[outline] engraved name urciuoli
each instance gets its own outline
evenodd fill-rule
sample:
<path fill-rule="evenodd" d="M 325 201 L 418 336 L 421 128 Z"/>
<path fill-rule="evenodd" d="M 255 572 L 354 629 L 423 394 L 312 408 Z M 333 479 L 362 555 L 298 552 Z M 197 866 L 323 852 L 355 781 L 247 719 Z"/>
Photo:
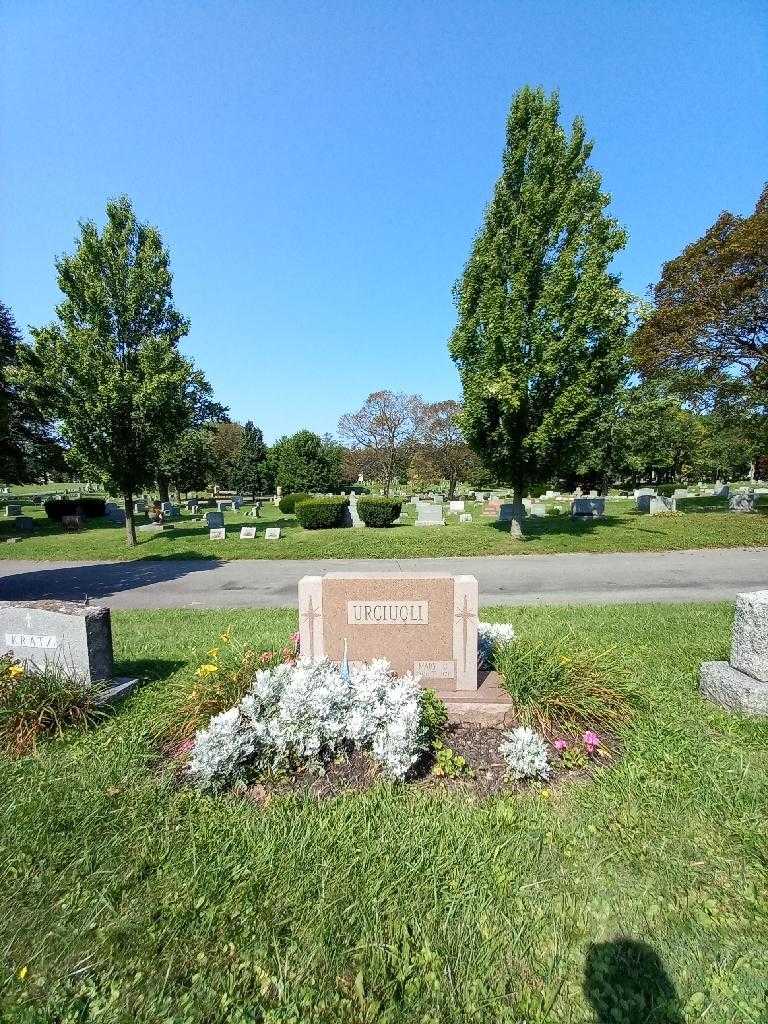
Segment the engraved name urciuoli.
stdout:
<path fill-rule="evenodd" d="M 427 601 L 347 601 L 347 623 L 354 625 L 427 625 L 429 621 L 429 606 Z"/>

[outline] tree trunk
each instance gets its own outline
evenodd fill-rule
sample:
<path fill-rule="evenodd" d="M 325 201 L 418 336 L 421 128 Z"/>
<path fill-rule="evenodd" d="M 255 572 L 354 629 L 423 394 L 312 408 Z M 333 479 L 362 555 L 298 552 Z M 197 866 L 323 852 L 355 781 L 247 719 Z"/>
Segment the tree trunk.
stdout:
<path fill-rule="evenodd" d="M 169 488 L 170 482 L 168 478 L 158 474 L 157 483 L 159 495 L 159 500 L 162 502 L 169 502 L 170 500 Z"/>
<path fill-rule="evenodd" d="M 448 499 L 449 501 L 454 499 L 456 486 L 457 482 L 455 479 L 450 479 L 449 482 Z"/>
<path fill-rule="evenodd" d="M 522 537 L 522 525 L 524 513 L 523 499 L 525 495 L 525 491 L 526 485 L 523 479 L 516 481 L 513 487 L 513 518 L 510 523 L 510 533 L 514 536 Z"/>
<path fill-rule="evenodd" d="M 135 547 L 137 543 L 135 527 L 133 494 L 129 492 L 123 494 L 125 509 L 125 521 L 127 546 L 131 547 Z"/>

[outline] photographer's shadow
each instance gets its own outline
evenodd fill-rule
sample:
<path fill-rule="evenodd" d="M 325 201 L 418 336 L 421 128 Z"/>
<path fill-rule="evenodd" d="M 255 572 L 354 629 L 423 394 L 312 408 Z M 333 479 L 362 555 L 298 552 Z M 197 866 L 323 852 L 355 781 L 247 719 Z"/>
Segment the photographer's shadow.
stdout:
<path fill-rule="evenodd" d="M 674 984 L 668 975 L 661 959 L 649 945 L 629 939 L 618 939 L 608 942 L 591 944 L 586 956 L 584 986 L 585 994 L 594 1011 L 596 1024 L 684 1024 L 678 996 Z"/>

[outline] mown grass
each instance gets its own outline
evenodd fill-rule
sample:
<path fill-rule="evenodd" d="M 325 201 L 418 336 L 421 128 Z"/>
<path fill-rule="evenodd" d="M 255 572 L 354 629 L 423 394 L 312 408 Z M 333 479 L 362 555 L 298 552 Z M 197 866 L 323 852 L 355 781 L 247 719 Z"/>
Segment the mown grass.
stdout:
<path fill-rule="evenodd" d="M 261 520 L 248 518 L 245 511 L 225 513 L 227 540 L 210 541 L 207 528 L 185 512 L 174 531 L 151 535 L 138 533 L 139 545 L 134 549 L 126 548 L 124 528 L 115 528 L 105 520 L 91 520 L 81 533 L 68 534 L 46 519 L 43 510 L 30 505 L 22 510 L 36 519 L 34 535 L 24 536 L 17 544 L 0 544 L 0 557 L 66 561 L 184 558 L 238 559 L 395 558 L 585 552 L 653 551 L 768 545 L 768 496 L 761 496 L 759 512 L 749 514 L 728 513 L 726 499 L 704 498 L 681 501 L 679 506 L 687 514 L 668 517 L 637 514 L 630 500 L 608 501 L 606 518 L 587 522 L 573 520 L 568 516 L 526 519 L 524 539 L 513 539 L 503 525 L 482 516 L 479 504 L 467 503 L 474 522 L 460 525 L 457 516 L 446 513 L 445 527 L 416 527 L 414 506 L 406 505 L 407 522 L 388 528 L 304 530 L 293 516 L 282 515 L 274 505 L 265 506 Z M 280 541 L 265 541 L 264 530 L 277 524 L 283 528 L 284 536 Z M 0 541 L 20 532 L 0 516 Z M 241 525 L 256 526 L 256 540 L 240 541 L 239 533 Z"/>
<path fill-rule="evenodd" d="M 114 627 L 119 670 L 151 677 L 100 729 L 40 748 L 37 757 L 0 765 L 0 950 L 0 1019 L 36 1022 L 356 1022 L 475 1024 L 491 1022 L 705 1022 L 711 1024 L 764 1021 L 768 939 L 766 887 L 768 806 L 768 723 L 732 716 L 698 699 L 695 674 L 700 659 L 725 657 L 733 614 L 729 605 L 490 609 L 484 617 L 558 635 L 572 629 L 583 644 L 616 648 L 617 667 L 635 677 L 646 701 L 620 735 L 624 756 L 592 781 L 477 804 L 387 786 L 325 802 L 286 797 L 262 808 L 234 797 L 216 799 L 175 787 L 149 739 L 178 696 L 178 681 L 191 678 L 201 655 L 224 627 L 255 644 L 282 645 L 297 624 L 294 611 L 115 612 Z"/>

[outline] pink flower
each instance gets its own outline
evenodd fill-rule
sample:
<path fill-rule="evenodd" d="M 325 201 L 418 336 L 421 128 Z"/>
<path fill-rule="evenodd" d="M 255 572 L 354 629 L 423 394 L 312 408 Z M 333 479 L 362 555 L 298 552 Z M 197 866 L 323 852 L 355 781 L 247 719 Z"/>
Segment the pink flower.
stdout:
<path fill-rule="evenodd" d="M 292 634 L 291 641 L 297 653 L 299 649 L 300 639 L 300 634 L 298 631 Z"/>
<path fill-rule="evenodd" d="M 553 745 L 556 750 L 561 753 L 567 749 L 568 745 L 566 740 L 562 739 L 555 740 Z"/>
<path fill-rule="evenodd" d="M 264 652 L 260 655 L 260 659 L 261 664 L 268 664 L 274 657 L 274 652 L 268 651 Z"/>
<path fill-rule="evenodd" d="M 591 730 L 588 730 L 583 733 L 582 740 L 584 744 L 590 752 L 592 752 L 601 745 L 601 740 L 599 736 Z"/>

